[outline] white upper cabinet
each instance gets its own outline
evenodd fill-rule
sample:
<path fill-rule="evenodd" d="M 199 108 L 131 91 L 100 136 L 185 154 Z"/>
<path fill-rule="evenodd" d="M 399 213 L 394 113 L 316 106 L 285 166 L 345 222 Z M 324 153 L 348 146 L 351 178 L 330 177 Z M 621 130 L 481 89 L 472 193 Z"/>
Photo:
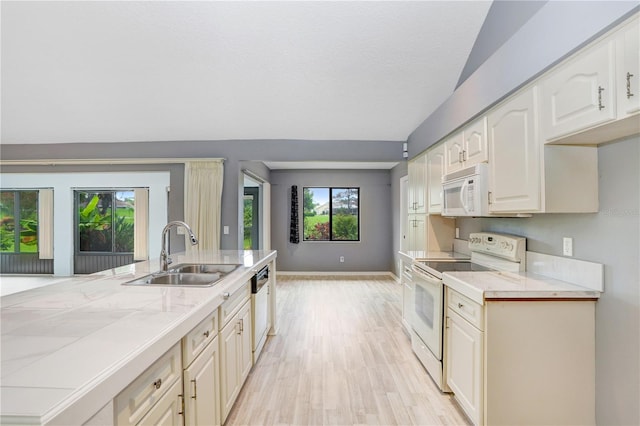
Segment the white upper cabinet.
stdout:
<path fill-rule="evenodd" d="M 489 150 L 491 154 L 489 162 L 489 209 L 491 213 L 512 212 L 528 212 L 540 210 L 540 190 L 541 186 L 540 173 L 541 166 L 540 159 L 540 145 L 537 132 L 537 85 L 522 92 L 490 112 L 488 118 Z"/>
<path fill-rule="evenodd" d="M 615 42 L 611 39 L 607 39 L 572 58 L 550 73 L 542 82 L 542 129 L 545 140 L 551 140 L 596 126 L 616 119 L 615 84 L 614 80 L 615 60 Z"/>
<path fill-rule="evenodd" d="M 421 154 L 408 162 L 408 200 L 409 204 L 408 208 L 408 212 L 412 214 L 417 214 L 426 213 L 426 154 Z"/>
<path fill-rule="evenodd" d="M 487 140 L 487 118 L 483 117 L 468 125 L 459 133 L 444 142 L 445 148 L 445 173 L 447 174 L 479 163 L 488 161 Z"/>
<path fill-rule="evenodd" d="M 617 82 L 618 116 L 622 119 L 623 117 L 640 112 L 640 20 L 636 18 L 620 30 L 616 39 L 617 44 L 618 60 L 616 72 Z"/>
<path fill-rule="evenodd" d="M 427 152 L 427 182 L 428 214 L 441 213 L 442 201 L 442 176 L 444 173 L 445 151 L 444 144 L 439 144 Z"/>

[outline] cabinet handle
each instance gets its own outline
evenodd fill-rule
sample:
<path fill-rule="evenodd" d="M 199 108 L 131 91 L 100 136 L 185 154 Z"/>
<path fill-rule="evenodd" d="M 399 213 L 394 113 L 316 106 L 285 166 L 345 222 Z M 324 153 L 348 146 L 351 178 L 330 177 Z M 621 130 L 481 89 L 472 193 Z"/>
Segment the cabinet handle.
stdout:
<path fill-rule="evenodd" d="M 601 86 L 599 86 L 598 89 L 598 107 L 600 111 L 606 107 L 602 104 L 602 93 L 605 89 Z"/>
<path fill-rule="evenodd" d="M 631 92 L 631 77 L 635 76 L 627 71 L 626 78 L 626 94 L 628 99 L 634 96 Z"/>
<path fill-rule="evenodd" d="M 194 379 L 190 381 L 193 383 L 193 388 L 194 388 L 193 392 L 193 396 L 190 397 L 193 399 L 197 399 L 197 381 Z"/>
<path fill-rule="evenodd" d="M 160 389 L 161 385 L 162 385 L 162 381 L 160 377 L 158 380 L 157 378 L 157 380 L 153 382 L 153 387 L 154 385 L 155 389 Z"/>
<path fill-rule="evenodd" d="M 242 317 L 240 320 L 240 330 L 242 334 L 244 330 L 244 325 Z"/>
<path fill-rule="evenodd" d="M 463 156 L 462 154 L 463 161 L 467 161 L 467 152 L 466 150 L 462 152 Z"/>
<path fill-rule="evenodd" d="M 490 190 L 488 193 L 488 204 L 491 205 L 492 203 L 492 193 Z"/>
<path fill-rule="evenodd" d="M 464 305 L 461 303 L 459 303 L 457 304 L 458 308 L 463 308 Z"/>
<path fill-rule="evenodd" d="M 223 292 L 223 298 L 224 300 L 228 300 L 230 296 L 230 293 L 229 292 L 225 292 L 224 294 Z"/>
<path fill-rule="evenodd" d="M 206 339 L 207 338 L 208 338 L 210 334 L 210 333 L 208 330 L 203 333 Z"/>
<path fill-rule="evenodd" d="M 460 151 L 459 154 L 459 163 L 462 163 L 463 161 L 463 151 Z"/>
<path fill-rule="evenodd" d="M 185 404 L 184 399 L 184 395 L 180 394 L 178 396 L 180 399 L 179 406 L 181 407 L 181 411 L 178 412 L 178 415 L 184 415 Z"/>
<path fill-rule="evenodd" d="M 236 334 L 240 335 L 241 333 L 242 335 L 242 331 L 240 325 L 240 321 L 238 321 L 236 325 L 237 326 L 237 330 Z"/>

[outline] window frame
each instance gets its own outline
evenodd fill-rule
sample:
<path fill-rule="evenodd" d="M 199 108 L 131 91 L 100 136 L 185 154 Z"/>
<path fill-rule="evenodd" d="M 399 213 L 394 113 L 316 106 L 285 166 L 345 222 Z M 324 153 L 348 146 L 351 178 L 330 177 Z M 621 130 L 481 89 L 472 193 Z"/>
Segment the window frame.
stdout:
<path fill-rule="evenodd" d="M 304 203 L 302 209 L 302 242 L 335 243 L 355 243 L 361 241 L 361 219 L 360 208 L 361 206 L 360 201 L 361 187 L 357 186 L 303 186 L 302 190 L 303 192 L 303 204 L 304 202 L 304 193 L 305 189 L 327 189 L 329 193 L 329 239 L 322 240 L 316 239 L 310 239 L 306 238 L 304 208 Z M 348 240 L 342 239 L 333 239 L 333 190 L 357 190 L 357 239 Z"/>
<path fill-rule="evenodd" d="M 2 255 L 39 254 L 40 252 L 40 245 L 39 234 L 36 233 L 36 251 L 21 251 L 21 222 L 22 218 L 21 203 L 21 193 L 35 193 L 36 195 L 35 207 L 36 217 L 36 227 L 40 227 L 39 220 L 39 211 L 40 207 L 39 202 L 39 189 L 22 188 L 18 189 L 6 189 L 2 188 L 1 192 L 13 193 L 13 208 L 14 230 L 14 250 L 10 252 L 8 251 L 1 251 Z"/>
<path fill-rule="evenodd" d="M 96 256 L 94 255 L 105 256 L 135 255 L 135 242 L 131 251 L 123 252 L 118 252 L 114 250 L 116 242 L 116 228 L 115 224 L 117 207 L 116 202 L 117 198 L 115 193 L 124 192 L 134 192 L 134 204 L 135 202 L 135 188 L 73 188 L 74 240 L 74 254 L 78 256 Z M 112 193 L 111 218 L 111 251 L 86 251 L 80 250 L 80 238 L 79 215 L 79 193 Z M 134 233 L 133 237 L 135 240 L 135 215 L 134 218 Z"/>

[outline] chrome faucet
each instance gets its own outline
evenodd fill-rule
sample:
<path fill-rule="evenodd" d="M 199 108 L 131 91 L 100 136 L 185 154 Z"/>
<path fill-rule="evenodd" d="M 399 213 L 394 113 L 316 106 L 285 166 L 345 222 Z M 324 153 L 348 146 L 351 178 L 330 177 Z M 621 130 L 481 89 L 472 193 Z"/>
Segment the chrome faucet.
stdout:
<path fill-rule="evenodd" d="M 160 255 L 160 267 L 161 271 L 168 271 L 168 265 L 172 263 L 172 261 L 166 248 L 167 239 L 168 239 L 167 235 L 169 230 L 173 227 L 183 226 L 188 232 L 191 244 L 194 245 L 198 244 L 198 240 L 194 234 L 189 226 L 185 222 L 179 221 L 170 221 L 164 228 L 162 232 L 162 249 Z"/>

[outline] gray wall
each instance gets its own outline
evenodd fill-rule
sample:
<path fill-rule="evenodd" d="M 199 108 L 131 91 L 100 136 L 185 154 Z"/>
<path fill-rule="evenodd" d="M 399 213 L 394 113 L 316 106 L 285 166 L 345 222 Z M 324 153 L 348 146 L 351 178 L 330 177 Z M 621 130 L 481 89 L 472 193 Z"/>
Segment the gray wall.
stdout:
<path fill-rule="evenodd" d="M 278 269 L 284 271 L 392 271 L 392 206 L 390 174 L 389 170 L 275 170 L 271 172 L 272 196 L 272 248 L 278 251 Z M 360 187 L 360 242 L 305 242 L 300 235 L 300 244 L 289 243 L 290 203 L 291 185 L 297 185 L 299 201 L 302 204 L 302 190 L 304 186 Z M 300 204 L 299 218 L 301 232 L 303 227 L 302 216 L 302 205 Z M 345 257 L 345 263 L 338 262 L 340 255 Z"/>
<path fill-rule="evenodd" d="M 240 195 L 242 186 L 241 171 L 243 167 L 250 169 L 261 177 L 267 178 L 264 165 L 256 165 L 255 162 L 270 161 L 378 161 L 386 162 L 402 161 L 402 142 L 376 141 L 319 141 L 297 140 L 249 140 L 245 141 L 194 141 L 62 144 L 1 145 L 2 160 L 75 159 L 161 158 L 197 158 L 208 157 L 225 158 L 222 203 L 222 226 L 228 225 L 231 232 L 227 235 L 221 235 L 221 249 L 236 249 L 242 245 L 238 238 L 241 222 L 239 213 L 241 206 L 241 199 Z M 172 194 L 169 200 L 169 220 L 183 220 L 183 206 L 184 166 L 180 170 L 171 168 L 171 180 Z M 130 170 L 167 170 L 171 166 L 165 165 L 154 166 L 142 165 L 140 166 L 126 166 Z M 3 166 L 1 171 L 10 172 L 33 171 L 33 166 Z M 173 235 L 171 240 L 175 251 L 184 246 L 183 239 Z M 90 166 L 89 170 L 121 170 L 119 166 Z M 64 171 L 86 170 L 72 167 Z M 62 166 L 56 166 L 55 170 L 62 170 Z"/>
<path fill-rule="evenodd" d="M 496 219 L 492 218 L 474 219 L 457 219 L 456 223 L 461 232 L 461 237 L 466 239 L 469 233 L 482 230 L 511 233 L 528 237 L 528 250 L 555 255 L 562 255 L 562 237 L 572 237 L 574 241 L 574 258 L 605 264 L 605 291 L 596 306 L 596 406 L 597 425 L 640 425 L 640 325 L 640 135 L 602 146 L 598 149 L 599 173 L 599 196 L 600 208 L 598 214 L 552 214 L 536 215 L 532 218 Z"/>
<path fill-rule="evenodd" d="M 549 1 L 535 14 L 506 42 L 457 88 L 453 95 L 422 123 L 409 137 L 408 149 L 410 158 L 415 156 L 488 108 L 565 57 L 640 8 L 637 1 Z M 487 38 L 493 49 L 495 41 Z M 482 50 L 483 46 L 478 45 L 473 48 Z"/>

